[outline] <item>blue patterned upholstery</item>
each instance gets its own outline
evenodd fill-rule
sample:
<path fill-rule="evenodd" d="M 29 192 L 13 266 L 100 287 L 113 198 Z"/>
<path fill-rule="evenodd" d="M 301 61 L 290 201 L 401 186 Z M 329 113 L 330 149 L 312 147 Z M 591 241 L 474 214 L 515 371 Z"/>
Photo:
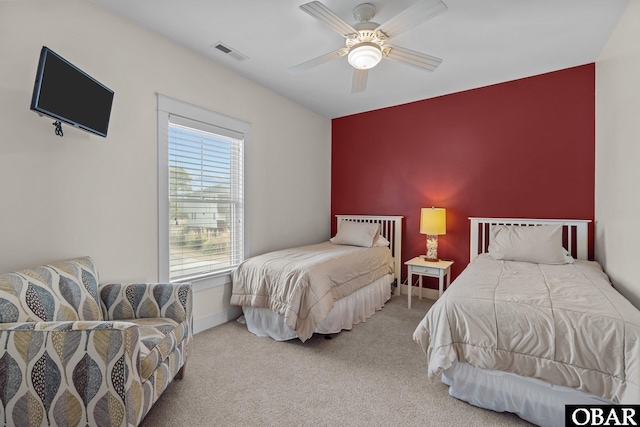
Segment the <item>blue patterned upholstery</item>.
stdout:
<path fill-rule="evenodd" d="M 0 276 L 0 323 L 20 322 L 45 321 L 103 320 L 102 313 L 98 296 L 97 270 L 89 257 L 80 258 L 25 270 Z"/>
<path fill-rule="evenodd" d="M 192 339 L 192 292 L 190 284 L 119 284 L 99 285 L 97 269 L 88 256 L 0 276 L 0 367 L 0 419 L 5 425 L 28 426 L 54 425 L 63 426 L 137 426 L 155 402 L 186 362 L 186 352 Z"/>

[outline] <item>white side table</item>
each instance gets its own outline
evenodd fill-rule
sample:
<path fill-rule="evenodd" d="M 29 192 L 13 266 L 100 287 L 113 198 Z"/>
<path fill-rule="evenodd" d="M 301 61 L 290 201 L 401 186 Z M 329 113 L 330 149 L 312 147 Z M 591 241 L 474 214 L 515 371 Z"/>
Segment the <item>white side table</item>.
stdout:
<path fill-rule="evenodd" d="M 444 281 L 446 276 L 446 283 L 448 288 L 450 281 L 451 265 L 455 262 L 451 261 L 436 261 L 438 262 L 426 261 L 420 257 L 416 257 L 404 263 L 408 268 L 408 308 L 411 309 L 412 283 L 412 275 L 419 275 L 419 298 L 422 299 L 422 278 L 423 276 L 439 278 L 439 297 L 441 296 L 444 290 Z"/>

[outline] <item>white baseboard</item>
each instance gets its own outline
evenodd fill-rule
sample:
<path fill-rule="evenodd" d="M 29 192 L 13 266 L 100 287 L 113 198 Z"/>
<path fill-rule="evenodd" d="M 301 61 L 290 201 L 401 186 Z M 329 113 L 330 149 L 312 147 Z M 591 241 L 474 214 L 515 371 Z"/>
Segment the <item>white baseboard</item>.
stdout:
<path fill-rule="evenodd" d="M 194 319 L 194 334 L 195 334 L 222 324 L 234 319 L 238 318 L 242 313 L 242 307 L 233 307 L 225 311 L 217 313 L 198 319 Z"/>

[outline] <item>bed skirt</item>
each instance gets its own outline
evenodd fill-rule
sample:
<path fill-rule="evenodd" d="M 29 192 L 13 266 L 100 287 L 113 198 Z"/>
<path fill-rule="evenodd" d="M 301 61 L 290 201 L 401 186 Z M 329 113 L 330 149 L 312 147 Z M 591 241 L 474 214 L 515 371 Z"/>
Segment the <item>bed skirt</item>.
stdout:
<path fill-rule="evenodd" d="M 391 296 L 391 284 L 394 279 L 393 274 L 388 274 L 370 284 L 343 298 L 335 301 L 334 306 L 328 314 L 317 326 L 315 333 L 326 334 L 338 333 L 342 330 L 350 330 L 356 324 L 365 321 L 384 306 Z M 243 306 L 244 317 L 248 330 L 258 336 L 272 338 L 278 341 L 284 341 L 297 338 L 297 333 L 287 326 L 282 315 L 275 313 L 268 309 Z"/>
<path fill-rule="evenodd" d="M 455 362 L 452 367 L 442 373 L 442 382 L 449 386 L 449 394 L 454 397 L 476 406 L 500 412 L 509 412 L 514 413 L 523 419 L 539 426 L 556 426 L 561 427 L 565 425 L 565 405 L 611 405 L 615 403 L 609 400 L 566 387 L 553 385 L 537 379 L 524 377 L 511 373 L 475 368 L 465 363 Z"/>

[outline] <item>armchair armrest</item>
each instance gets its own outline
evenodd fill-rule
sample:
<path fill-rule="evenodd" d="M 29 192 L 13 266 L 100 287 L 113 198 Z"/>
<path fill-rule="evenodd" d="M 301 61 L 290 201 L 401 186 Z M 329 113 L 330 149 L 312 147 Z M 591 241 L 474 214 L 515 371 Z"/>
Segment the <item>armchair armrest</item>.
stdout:
<path fill-rule="evenodd" d="M 119 320 L 160 317 L 170 318 L 178 322 L 187 322 L 191 328 L 192 322 L 192 288 L 190 283 L 138 283 L 134 284 L 103 284 L 99 286 L 99 292 L 106 320 Z"/>
<path fill-rule="evenodd" d="M 127 322 L 76 321 L 72 322 L 31 322 L 0 324 L 0 359 L 3 367 L 0 371 L 0 383 L 5 384 L 1 401 L 5 425 L 87 425 L 98 425 L 107 414 L 111 419 L 111 425 L 137 425 L 144 413 L 139 397 L 142 393 L 139 356 L 140 350 L 138 325 Z"/>

